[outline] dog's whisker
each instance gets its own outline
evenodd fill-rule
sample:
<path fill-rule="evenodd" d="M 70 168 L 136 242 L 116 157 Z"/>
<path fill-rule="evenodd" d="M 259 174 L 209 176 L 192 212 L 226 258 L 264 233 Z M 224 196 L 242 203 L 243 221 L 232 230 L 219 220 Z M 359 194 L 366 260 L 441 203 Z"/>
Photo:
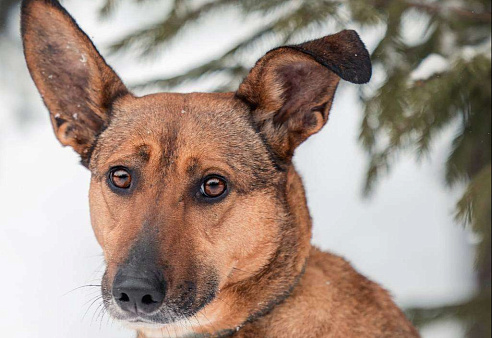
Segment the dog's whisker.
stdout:
<path fill-rule="evenodd" d="M 196 315 L 194 316 L 199 325 L 200 328 L 204 331 L 206 331 L 206 327 L 202 324 L 198 318 L 198 315 Z"/>
<path fill-rule="evenodd" d="M 96 320 L 97 320 L 97 316 L 95 315 L 98 315 L 102 307 L 104 307 L 104 304 L 102 303 L 100 304 L 99 304 L 94 312 L 94 313 L 91 319 L 91 325 L 93 325 L 95 319 Z"/>
<path fill-rule="evenodd" d="M 168 318 L 172 318 L 172 316 L 169 309 L 167 308 L 165 308 L 166 314 L 166 315 Z M 169 326 L 167 324 L 165 327 L 168 333 L 168 337 L 171 337 L 171 334 L 169 330 Z"/>
<path fill-rule="evenodd" d="M 90 303 L 93 303 L 98 300 L 102 299 L 102 296 L 99 292 L 97 295 L 93 296 L 82 305 L 82 307 L 84 307 L 89 306 L 90 308 L 89 302 Z"/>
<path fill-rule="evenodd" d="M 102 323 L 107 312 L 107 310 L 105 306 L 103 306 L 101 311 L 101 315 L 99 323 L 99 330 L 102 330 Z"/>
<path fill-rule="evenodd" d="M 80 286 L 69 291 L 62 295 L 62 297 L 64 297 L 71 293 L 72 293 L 78 290 L 87 288 L 98 287 L 99 287 L 100 289 L 101 285 L 82 285 L 84 286 Z"/>
<path fill-rule="evenodd" d="M 218 330 L 212 322 L 213 321 L 210 321 L 208 317 L 204 314 L 206 313 L 202 313 L 203 317 L 205 318 L 212 328 L 212 329 L 214 332 L 218 332 Z"/>
<path fill-rule="evenodd" d="M 230 303 L 219 296 L 216 296 L 216 297 L 219 301 L 223 303 L 231 310 L 233 309 L 233 305 L 232 307 Z"/>
<path fill-rule="evenodd" d="M 190 330 L 194 333 L 195 333 L 194 326 L 191 320 L 188 316 L 184 315 L 182 311 L 179 311 L 179 317 L 181 317 L 181 320 L 186 321 L 187 321 L 190 327 Z M 185 324 L 180 324 L 181 327 L 186 329 Z"/>

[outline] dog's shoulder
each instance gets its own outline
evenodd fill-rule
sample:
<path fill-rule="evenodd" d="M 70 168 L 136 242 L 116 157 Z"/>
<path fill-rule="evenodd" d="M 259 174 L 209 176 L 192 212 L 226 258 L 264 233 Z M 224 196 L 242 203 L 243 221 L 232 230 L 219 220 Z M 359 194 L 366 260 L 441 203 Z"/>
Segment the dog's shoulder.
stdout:
<path fill-rule="evenodd" d="M 267 316 L 250 327 L 251 332 L 261 332 L 266 337 L 399 337 L 420 337 L 402 312 L 393 302 L 388 292 L 356 271 L 349 262 L 338 256 L 313 248 L 309 257 L 304 275 L 290 297 Z M 249 337 L 246 329 L 244 337 Z"/>

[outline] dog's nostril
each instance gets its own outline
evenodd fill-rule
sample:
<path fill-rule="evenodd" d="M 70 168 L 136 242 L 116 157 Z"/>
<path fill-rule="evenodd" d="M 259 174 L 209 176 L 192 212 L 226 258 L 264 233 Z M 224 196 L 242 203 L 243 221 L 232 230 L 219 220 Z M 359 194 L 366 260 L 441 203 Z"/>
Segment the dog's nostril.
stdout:
<path fill-rule="evenodd" d="M 159 302 L 157 302 L 153 299 L 151 295 L 144 295 L 146 296 L 142 297 L 142 304 L 146 305 L 150 305 L 158 303 Z"/>
<path fill-rule="evenodd" d="M 119 298 L 118 300 L 122 302 L 129 302 L 130 300 L 129 296 L 125 293 L 122 293 Z"/>
<path fill-rule="evenodd" d="M 166 285 L 159 273 L 143 271 L 137 269 L 133 266 L 126 266 L 119 271 L 115 277 L 112 290 L 113 298 L 119 308 L 128 313 L 139 315 L 152 313 L 158 310 L 163 303 L 166 295 Z"/>

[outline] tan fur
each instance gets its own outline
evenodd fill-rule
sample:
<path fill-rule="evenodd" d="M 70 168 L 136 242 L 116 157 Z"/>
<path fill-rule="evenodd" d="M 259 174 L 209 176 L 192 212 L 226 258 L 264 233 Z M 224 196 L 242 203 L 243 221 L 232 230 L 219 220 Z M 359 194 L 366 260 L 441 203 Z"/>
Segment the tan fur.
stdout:
<path fill-rule="evenodd" d="M 376 284 L 369 281 L 356 272 L 348 263 L 339 257 L 312 248 L 305 274 L 291 296 L 271 313 L 246 327 L 233 337 L 344 337 L 348 338 L 369 337 L 379 338 L 416 337 L 418 334 L 401 312 L 395 307 L 388 294 Z"/>
<path fill-rule="evenodd" d="M 324 126 L 328 119 L 337 86 L 341 78 L 354 83 L 365 83 L 371 78 L 369 54 L 355 32 L 347 31 L 300 45 L 280 48 L 269 53 L 259 61 L 236 93 L 214 94 L 157 94 L 138 98 L 130 93 L 65 10 L 54 0 L 24 0 L 22 10 L 22 28 L 26 59 L 33 78 L 50 112 L 56 135 L 62 144 L 72 146 L 92 173 L 90 192 L 91 221 L 97 240 L 103 249 L 107 267 L 102 284 L 104 303 L 111 316 L 138 331 L 140 338 L 191 336 L 218 337 L 419 337 L 416 331 L 384 290 L 357 273 L 341 258 L 322 252 L 311 246 L 312 225 L 302 182 L 291 161 L 296 147 Z M 120 308 L 112 292 L 117 273 L 129 265 L 136 274 L 151 270 L 164 279 L 158 287 L 165 289 L 165 300 L 154 313 L 146 315 L 137 312 L 134 316 Z M 228 182 L 227 196 L 219 201 L 204 200 L 199 189 L 202 180 L 210 174 L 219 175 Z M 126 191 L 115 190 L 108 178 L 113 168 L 122 167 L 132 174 L 132 186 Z"/>

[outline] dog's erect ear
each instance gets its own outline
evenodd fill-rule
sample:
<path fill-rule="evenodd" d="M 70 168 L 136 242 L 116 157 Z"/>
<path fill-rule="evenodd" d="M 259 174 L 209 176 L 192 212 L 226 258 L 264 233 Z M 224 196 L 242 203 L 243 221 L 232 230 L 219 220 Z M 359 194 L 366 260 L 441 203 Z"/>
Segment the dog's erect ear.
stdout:
<path fill-rule="evenodd" d="M 73 19 L 56 0 L 23 0 L 22 5 L 22 15 L 21 24 L 25 55 L 31 75 L 51 115 L 51 120 L 57 137 L 63 145 L 72 147 L 81 155 L 83 164 L 87 165 L 91 154 L 91 150 L 99 133 L 103 131 L 109 121 L 110 108 L 115 99 L 129 93 L 127 89 L 119 78 L 100 55 L 86 34 L 81 30 Z"/>
<path fill-rule="evenodd" d="M 280 158 L 290 160 L 296 147 L 311 135 L 318 132 L 327 121 L 334 97 L 340 78 L 353 83 L 360 84 L 369 82 L 372 72 L 370 56 L 366 48 L 355 31 L 344 31 L 337 34 L 295 46 L 281 47 L 270 52 L 260 59 L 249 75 L 241 85 L 237 93 L 238 97 L 245 101 L 252 107 L 254 122 Z"/>

